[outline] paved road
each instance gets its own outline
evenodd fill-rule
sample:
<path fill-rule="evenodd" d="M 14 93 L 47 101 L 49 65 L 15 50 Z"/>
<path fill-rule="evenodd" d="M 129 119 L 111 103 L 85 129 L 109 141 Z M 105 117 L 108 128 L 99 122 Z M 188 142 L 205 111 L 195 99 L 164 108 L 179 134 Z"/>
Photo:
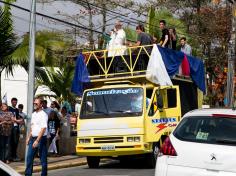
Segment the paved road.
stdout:
<path fill-rule="evenodd" d="M 148 169 L 143 166 L 136 161 L 133 161 L 124 167 L 123 165 L 122 167 L 118 161 L 111 160 L 113 161 L 108 161 L 105 163 L 100 164 L 100 168 L 98 169 L 89 169 L 87 165 L 78 167 L 76 167 L 61 169 L 51 171 L 50 170 L 48 175 L 51 176 L 154 176 L 154 169 Z M 34 175 L 38 176 L 41 174 L 35 174 Z"/>

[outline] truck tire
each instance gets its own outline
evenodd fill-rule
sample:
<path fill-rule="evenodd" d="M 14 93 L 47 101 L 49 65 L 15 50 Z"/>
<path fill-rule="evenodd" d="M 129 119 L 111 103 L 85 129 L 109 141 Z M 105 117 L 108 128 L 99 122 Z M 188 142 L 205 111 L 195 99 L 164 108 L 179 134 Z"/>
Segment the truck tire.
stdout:
<path fill-rule="evenodd" d="M 100 157 L 87 156 L 87 163 L 90 169 L 91 168 L 98 168 L 99 167 Z"/>
<path fill-rule="evenodd" d="M 156 164 L 157 156 L 158 156 L 160 147 L 159 147 L 158 143 L 154 143 L 153 145 L 153 149 L 151 153 L 146 154 L 145 161 L 148 168 L 155 168 Z"/>

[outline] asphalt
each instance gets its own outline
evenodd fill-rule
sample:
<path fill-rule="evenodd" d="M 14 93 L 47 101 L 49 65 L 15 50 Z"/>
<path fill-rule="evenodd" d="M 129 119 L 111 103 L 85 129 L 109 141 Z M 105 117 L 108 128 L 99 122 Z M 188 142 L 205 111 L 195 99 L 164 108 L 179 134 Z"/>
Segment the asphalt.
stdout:
<path fill-rule="evenodd" d="M 73 155 L 66 155 L 66 156 L 48 157 L 48 170 L 52 170 L 65 168 L 78 166 L 85 165 L 87 164 L 86 159 L 87 158 L 79 156 Z M 9 165 L 20 174 L 24 174 L 25 169 L 25 165 L 24 161 L 19 161 L 21 162 L 11 162 Z M 33 172 L 39 172 L 41 171 L 41 167 L 39 158 L 35 158 L 34 163 Z"/>

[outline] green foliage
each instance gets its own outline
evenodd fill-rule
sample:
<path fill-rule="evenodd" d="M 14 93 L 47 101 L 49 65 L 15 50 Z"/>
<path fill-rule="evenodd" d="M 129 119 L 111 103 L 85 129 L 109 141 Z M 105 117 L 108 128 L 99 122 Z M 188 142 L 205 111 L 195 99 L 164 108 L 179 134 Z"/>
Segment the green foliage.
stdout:
<path fill-rule="evenodd" d="M 175 28 L 178 36 L 187 36 L 186 30 L 186 26 L 181 20 L 176 17 L 174 17 L 170 11 L 164 8 L 156 11 L 154 7 L 150 7 L 147 22 L 146 31 L 153 36 L 157 37 L 157 39 L 159 39 L 161 35 L 161 32 L 159 26 L 159 21 L 164 19 L 167 23 L 167 27 L 170 28 Z"/>
<path fill-rule="evenodd" d="M 11 54 L 13 53 L 17 46 L 16 43 L 16 37 L 14 33 L 13 32 L 13 28 L 12 24 L 11 13 L 8 6 L 7 8 L 6 5 L 4 8 L 0 8 L 0 49 L 0 71 L 1 73 L 3 69 L 7 69 L 7 73 L 12 73 L 12 67 L 14 63 L 11 58 Z"/>
<path fill-rule="evenodd" d="M 137 39 L 137 34 L 135 30 L 129 27 L 125 27 L 124 30 L 126 34 L 126 39 L 129 41 L 136 41 Z"/>
<path fill-rule="evenodd" d="M 66 41 L 64 37 L 61 33 L 50 31 L 37 31 L 36 34 L 35 57 L 36 61 L 41 62 L 43 65 L 48 66 L 58 65 L 58 62 L 59 64 L 61 58 L 57 56 L 57 52 L 64 53 L 62 52 L 67 51 L 70 45 L 71 41 L 67 40 Z M 29 34 L 25 34 L 27 35 L 24 35 L 23 40 L 20 45 L 17 49 L 12 55 L 12 57 L 16 63 L 20 64 L 29 62 L 28 61 L 29 53 Z"/>

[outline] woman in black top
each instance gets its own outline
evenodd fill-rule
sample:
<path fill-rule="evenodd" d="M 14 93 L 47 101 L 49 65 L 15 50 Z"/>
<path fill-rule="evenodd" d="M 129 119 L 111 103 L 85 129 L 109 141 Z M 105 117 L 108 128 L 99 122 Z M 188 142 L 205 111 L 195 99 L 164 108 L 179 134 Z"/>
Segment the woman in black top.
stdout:
<path fill-rule="evenodd" d="M 169 29 L 170 39 L 170 48 L 174 50 L 176 50 L 177 38 L 177 36 L 175 28 L 171 28 Z"/>
<path fill-rule="evenodd" d="M 51 143 L 55 137 L 57 138 L 56 141 L 57 153 L 59 153 L 59 145 L 58 141 L 59 137 L 60 123 L 60 121 L 58 117 L 58 113 L 55 111 L 51 111 L 50 115 L 49 113 L 48 124 L 48 133 L 50 136 L 49 141 L 50 139 L 50 145 Z"/>

